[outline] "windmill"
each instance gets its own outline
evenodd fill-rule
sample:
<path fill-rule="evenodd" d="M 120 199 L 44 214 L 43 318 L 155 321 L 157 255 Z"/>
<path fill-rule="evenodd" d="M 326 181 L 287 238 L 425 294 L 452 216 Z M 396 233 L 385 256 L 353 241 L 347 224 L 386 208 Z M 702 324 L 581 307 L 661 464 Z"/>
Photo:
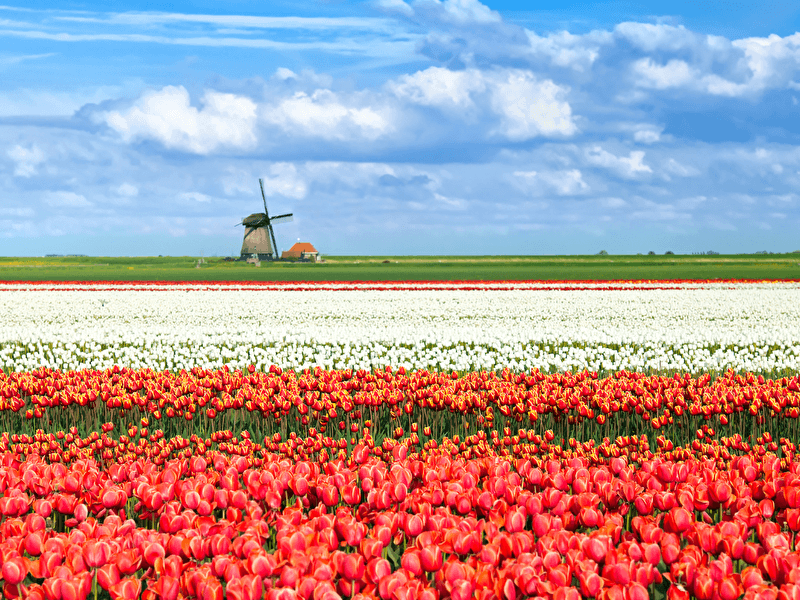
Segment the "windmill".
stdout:
<path fill-rule="evenodd" d="M 240 255 L 243 259 L 248 258 L 254 254 L 258 256 L 259 260 L 266 260 L 277 259 L 279 256 L 273 228 L 273 224 L 290 222 L 294 219 L 292 213 L 285 214 L 274 217 L 269 217 L 263 184 L 263 180 L 259 179 L 264 209 L 264 213 L 254 213 L 243 219 L 241 223 L 237 224 L 245 227 L 244 237 Z"/>

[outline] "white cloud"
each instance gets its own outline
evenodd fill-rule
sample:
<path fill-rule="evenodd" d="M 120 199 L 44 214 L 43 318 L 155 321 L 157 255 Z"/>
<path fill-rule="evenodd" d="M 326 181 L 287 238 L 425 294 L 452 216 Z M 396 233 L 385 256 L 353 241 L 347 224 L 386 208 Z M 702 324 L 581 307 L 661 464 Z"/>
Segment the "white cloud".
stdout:
<path fill-rule="evenodd" d="M 264 192 L 266 196 L 280 195 L 291 198 L 297 199 L 301 199 L 305 197 L 307 193 L 307 186 L 303 180 L 298 176 L 297 170 L 294 164 L 282 162 L 270 165 L 270 177 L 263 177 Z"/>
<path fill-rule="evenodd" d="M 580 73 L 589 70 L 600 55 L 601 48 L 613 42 L 613 36 L 609 32 L 599 31 L 593 31 L 583 35 L 574 35 L 566 31 L 555 32 L 545 36 L 540 36 L 529 30 L 525 30 L 532 53 L 549 57 L 552 64 L 559 67 L 570 68 Z"/>
<path fill-rule="evenodd" d="M 445 17 L 457 23 L 494 23 L 502 21 L 499 13 L 493 10 L 476 0 L 444 0 L 443 2 L 439 0 L 416 0 L 413 5 L 418 6 L 433 5 L 442 8 Z"/>
<path fill-rule="evenodd" d="M 407 4 L 402 0 L 377 0 L 373 3 L 379 8 L 391 12 L 399 13 L 405 16 L 412 16 L 414 13 L 412 7 Z"/>
<path fill-rule="evenodd" d="M 178 195 L 179 199 L 185 202 L 209 203 L 213 200 L 211 197 L 205 194 L 198 192 L 186 192 Z"/>
<path fill-rule="evenodd" d="M 287 68 L 283 67 L 279 67 L 276 71 L 274 76 L 279 79 L 283 81 L 290 79 L 297 79 L 297 74 L 291 70 Z"/>
<path fill-rule="evenodd" d="M 118 186 L 115 191 L 119 196 L 128 197 L 128 198 L 137 196 L 139 192 L 139 188 L 135 185 L 126 182 Z"/>
<path fill-rule="evenodd" d="M 84 196 L 73 192 L 65 191 L 53 191 L 45 193 L 44 202 L 51 207 L 62 208 L 84 208 L 92 205 Z"/>
<path fill-rule="evenodd" d="M 675 51 L 695 47 L 701 38 L 698 34 L 693 33 L 681 25 L 677 27 L 665 24 L 654 24 L 634 22 L 624 22 L 617 25 L 614 29 L 615 36 L 625 40 L 635 47 L 646 52 L 663 51 Z"/>
<path fill-rule="evenodd" d="M 615 27 L 615 34 L 649 53 L 681 52 L 682 57 L 656 61 L 653 57 L 640 58 L 633 63 L 632 69 L 637 86 L 654 89 L 684 88 L 711 95 L 735 97 L 756 95 L 768 89 L 793 88 L 798 85 L 794 80 L 800 69 L 800 32 L 784 37 L 773 34 L 767 37 L 751 37 L 732 41 L 719 36 L 700 36 L 681 27 L 635 23 L 624 23 Z"/>
<path fill-rule="evenodd" d="M 529 71 L 513 70 L 499 73 L 492 83 L 492 107 L 501 118 L 501 124 L 497 132 L 511 140 L 520 141 L 543 135 L 548 136 L 571 135 L 577 132 L 577 128 L 572 119 L 571 107 L 564 97 L 568 91 L 551 80 L 539 80 Z"/>
<path fill-rule="evenodd" d="M 534 193 L 540 193 L 544 190 L 553 190 L 556 194 L 564 196 L 581 194 L 589 190 L 588 184 L 583 180 L 581 171 L 577 169 L 570 170 L 561 170 L 546 172 L 529 171 L 525 172 L 521 171 L 517 171 L 513 173 L 515 177 L 519 178 L 523 184 L 523 188 Z"/>
<path fill-rule="evenodd" d="M 697 73 L 693 71 L 685 61 L 676 59 L 670 60 L 664 65 L 656 64 L 651 58 L 643 58 L 633 63 L 632 69 L 635 75 L 639 78 L 636 82 L 639 86 L 658 89 L 664 89 L 674 87 L 682 87 L 697 80 Z"/>
<path fill-rule="evenodd" d="M 33 144 L 30 148 L 26 148 L 20 145 L 17 145 L 7 151 L 7 154 L 15 164 L 14 175 L 16 176 L 28 178 L 36 174 L 36 167 L 46 159 L 44 153 L 37 145 Z"/>
<path fill-rule="evenodd" d="M 334 92 L 319 88 L 309 96 L 303 92 L 297 92 L 293 97 L 285 99 L 274 106 L 264 107 L 261 112 L 263 120 L 279 127 L 291 134 L 299 134 L 331 140 L 345 140 L 359 138 L 374 140 L 386 134 L 394 129 L 389 116 L 378 109 L 368 106 L 361 108 L 348 106 L 342 102 Z"/>
<path fill-rule="evenodd" d="M 652 169 L 647 165 L 643 163 L 645 151 L 631 151 L 628 158 L 617 156 L 605 150 L 599 146 L 595 146 L 585 150 L 585 155 L 588 162 L 593 165 L 609 169 L 624 178 L 631 179 L 636 178 L 639 174 L 652 173 Z"/>
<path fill-rule="evenodd" d="M 429 69 L 400 77 L 398 81 L 391 81 L 387 86 L 394 94 L 417 104 L 465 109 L 474 105 L 470 94 L 484 91 L 486 86 L 482 72 L 475 69 L 456 71 L 438 67 L 430 67 Z"/>
<path fill-rule="evenodd" d="M 222 147 L 249 149 L 256 145 L 255 127 L 257 120 L 257 106 L 250 98 L 207 90 L 202 100 L 203 109 L 198 109 L 190 104 L 189 92 L 181 86 L 167 86 L 160 90 L 146 93 L 129 108 L 125 110 L 107 112 L 102 115 L 106 123 L 128 142 L 140 139 L 156 139 L 168 148 L 178 149 L 199 154 L 208 154 Z"/>
<path fill-rule="evenodd" d="M 640 143 L 651 144 L 658 142 L 661 138 L 661 131 L 664 129 L 641 128 L 634 132 L 634 140 Z"/>
<path fill-rule="evenodd" d="M 781 87 L 791 84 L 795 74 L 800 70 L 800 31 L 790 36 L 784 37 L 772 34 L 766 38 L 752 37 L 733 41 L 731 45 L 742 50 L 745 54 L 748 68 L 752 71 L 752 76 L 745 87 L 737 86 L 730 89 L 739 93 L 729 93 L 725 95 L 738 95 L 750 91 L 760 91 L 768 88 Z"/>

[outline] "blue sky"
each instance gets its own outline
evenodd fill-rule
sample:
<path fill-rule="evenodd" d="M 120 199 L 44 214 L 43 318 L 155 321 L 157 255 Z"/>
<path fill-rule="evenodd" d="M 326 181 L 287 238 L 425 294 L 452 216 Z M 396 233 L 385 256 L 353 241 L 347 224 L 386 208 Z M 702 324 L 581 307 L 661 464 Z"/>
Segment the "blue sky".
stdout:
<path fill-rule="evenodd" d="M 800 249 L 800 3 L 787 1 L 555 2 L 522 3 L 467 0 L 388 0 L 307 2 L 215 1 L 159 3 L 149 2 L 33 2 L 0 6 L 0 255 L 80 254 L 103 255 L 235 255 L 243 232 L 233 225 L 261 206 L 257 178 L 263 177 L 272 213 L 294 212 L 295 222 L 276 226 L 279 248 L 309 240 L 324 254 L 566 254 L 662 252 L 784 252 Z"/>

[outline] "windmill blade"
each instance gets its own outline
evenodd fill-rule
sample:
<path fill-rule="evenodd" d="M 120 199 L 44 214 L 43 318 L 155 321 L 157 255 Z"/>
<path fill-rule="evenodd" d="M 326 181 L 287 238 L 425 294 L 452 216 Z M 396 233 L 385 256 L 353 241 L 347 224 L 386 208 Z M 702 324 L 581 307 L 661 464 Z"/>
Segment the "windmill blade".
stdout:
<path fill-rule="evenodd" d="M 281 223 L 292 222 L 293 220 L 293 214 L 289 213 L 289 214 L 280 215 L 271 219 L 270 218 L 270 223 L 275 224 Z"/>
<path fill-rule="evenodd" d="M 267 227 L 272 242 L 273 256 L 275 260 L 280 259 L 280 255 L 277 246 L 273 228 L 271 222 L 268 222 Z"/>
<path fill-rule="evenodd" d="M 261 191 L 263 203 L 264 203 L 265 213 L 267 217 L 268 218 L 269 218 L 267 206 L 264 189 L 263 184 L 263 179 L 259 178 L 259 183 Z"/>

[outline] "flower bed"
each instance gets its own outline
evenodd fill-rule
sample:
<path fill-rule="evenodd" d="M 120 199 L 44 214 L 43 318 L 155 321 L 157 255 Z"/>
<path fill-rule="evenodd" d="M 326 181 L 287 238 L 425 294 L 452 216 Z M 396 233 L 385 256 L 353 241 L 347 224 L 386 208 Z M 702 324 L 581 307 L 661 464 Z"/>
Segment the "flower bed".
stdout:
<path fill-rule="evenodd" d="M 6 371 L 30 371 L 43 366 L 62 369 L 104 369 L 115 365 L 173 371 L 194 368 L 243 368 L 252 363 L 261 371 L 274 364 L 286 369 L 373 369 L 389 364 L 410 370 L 469 371 L 510 369 L 515 372 L 584 370 L 608 373 L 623 370 L 720 374 L 728 369 L 778 376 L 800 371 L 800 282 L 666 282 L 579 282 L 554 285 L 546 282 L 412 282 L 332 284 L 251 284 L 7 283 L 0 286 L 0 366 Z"/>
<path fill-rule="evenodd" d="M 5 434 L 0 435 L 0 553 L 5 596 L 53 600 L 87 598 L 336 599 L 340 598 L 423 599 L 620 598 L 795 598 L 799 589 L 800 463 L 796 459 L 798 378 L 774 380 L 731 373 L 718 379 L 619 373 L 603 380 L 595 374 L 435 373 L 386 369 L 370 372 L 218 370 L 169 373 L 116 368 L 105 371 L 15 373 L 0 379 Z"/>

